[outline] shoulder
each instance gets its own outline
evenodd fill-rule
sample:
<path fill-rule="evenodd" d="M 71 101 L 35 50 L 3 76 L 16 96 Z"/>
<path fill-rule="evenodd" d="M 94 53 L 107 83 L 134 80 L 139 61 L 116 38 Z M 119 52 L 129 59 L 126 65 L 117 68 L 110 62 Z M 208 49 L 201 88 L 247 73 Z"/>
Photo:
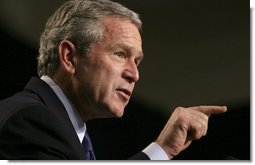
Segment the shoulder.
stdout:
<path fill-rule="evenodd" d="M 80 144 L 74 131 L 70 123 L 67 118 L 65 118 L 54 111 L 55 109 L 50 108 L 41 101 L 39 97 L 32 93 L 22 92 L 0 102 L 0 158 L 5 159 L 82 159 L 80 148 Z"/>
<path fill-rule="evenodd" d="M 0 101 L 0 123 L 4 122 L 2 121 L 18 113 L 25 113 L 27 109 L 28 110 L 34 109 L 35 110 L 42 110 L 47 108 L 40 99 L 37 95 L 27 92 L 23 91 L 16 94 L 15 95 Z"/>
<path fill-rule="evenodd" d="M 63 125 L 61 121 L 55 114 L 48 110 L 45 106 L 37 104 L 28 104 L 11 113 L 10 113 L 8 117 L 1 121 L 0 126 L 0 157 L 3 157 L 5 159 L 81 159 L 79 148 L 79 146 L 74 143 L 76 137 L 70 133 L 70 129 L 68 129 Z"/>

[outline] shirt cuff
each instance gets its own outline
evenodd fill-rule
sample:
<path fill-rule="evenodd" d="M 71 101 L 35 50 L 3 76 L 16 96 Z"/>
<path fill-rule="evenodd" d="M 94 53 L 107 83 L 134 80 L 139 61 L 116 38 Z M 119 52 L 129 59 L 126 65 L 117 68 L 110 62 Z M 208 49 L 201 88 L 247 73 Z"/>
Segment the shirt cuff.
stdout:
<path fill-rule="evenodd" d="M 161 147 L 161 146 L 154 142 L 153 141 L 150 145 L 145 148 L 142 152 L 144 152 L 150 159 L 151 160 L 169 160 L 169 158 L 167 154 L 165 152 Z"/>

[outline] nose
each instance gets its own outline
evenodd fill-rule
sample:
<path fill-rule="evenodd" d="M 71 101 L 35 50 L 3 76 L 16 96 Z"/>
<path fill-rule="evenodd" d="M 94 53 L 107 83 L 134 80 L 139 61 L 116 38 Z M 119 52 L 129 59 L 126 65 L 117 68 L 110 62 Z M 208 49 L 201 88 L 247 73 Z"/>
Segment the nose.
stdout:
<path fill-rule="evenodd" d="M 122 75 L 124 79 L 125 79 L 130 83 L 137 82 L 139 79 L 139 72 L 136 64 L 134 64 L 136 63 L 132 61 L 128 63 L 125 69 L 126 70 L 124 70 Z"/>

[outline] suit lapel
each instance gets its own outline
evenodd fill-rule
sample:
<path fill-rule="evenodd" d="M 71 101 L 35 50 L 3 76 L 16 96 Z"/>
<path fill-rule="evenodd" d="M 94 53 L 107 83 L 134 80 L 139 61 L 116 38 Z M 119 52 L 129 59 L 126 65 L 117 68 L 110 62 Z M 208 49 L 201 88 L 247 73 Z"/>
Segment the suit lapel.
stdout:
<path fill-rule="evenodd" d="M 50 87 L 47 83 L 40 79 L 36 77 L 33 77 L 25 87 L 26 88 L 23 89 L 28 90 L 36 94 L 41 100 L 49 109 L 51 111 L 59 118 L 62 123 L 60 123 L 60 124 L 65 126 L 66 130 L 69 130 L 69 135 L 67 135 L 73 142 L 82 157 L 83 157 L 83 149 L 81 146 L 81 144 L 73 126 L 70 119 L 64 106 L 53 90 Z"/>
<path fill-rule="evenodd" d="M 33 92 L 40 97 L 44 104 L 46 104 L 49 108 L 53 108 L 57 110 L 59 114 L 60 113 L 66 116 L 67 114 L 65 108 L 62 103 L 54 92 L 49 86 L 47 83 L 40 79 L 35 77 L 33 77 L 25 87 L 24 89 L 27 90 L 29 90 Z M 66 113 L 63 113 L 64 112 Z"/>

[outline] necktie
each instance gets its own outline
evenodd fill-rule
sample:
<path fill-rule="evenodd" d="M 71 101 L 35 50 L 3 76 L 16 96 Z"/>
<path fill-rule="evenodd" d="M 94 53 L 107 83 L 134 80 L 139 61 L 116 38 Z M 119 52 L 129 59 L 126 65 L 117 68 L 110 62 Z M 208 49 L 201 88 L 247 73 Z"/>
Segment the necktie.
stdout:
<path fill-rule="evenodd" d="M 94 160 L 96 159 L 95 156 L 92 145 L 91 141 L 89 137 L 88 132 L 86 132 L 82 142 L 82 145 L 84 149 L 85 153 L 85 160 Z"/>

